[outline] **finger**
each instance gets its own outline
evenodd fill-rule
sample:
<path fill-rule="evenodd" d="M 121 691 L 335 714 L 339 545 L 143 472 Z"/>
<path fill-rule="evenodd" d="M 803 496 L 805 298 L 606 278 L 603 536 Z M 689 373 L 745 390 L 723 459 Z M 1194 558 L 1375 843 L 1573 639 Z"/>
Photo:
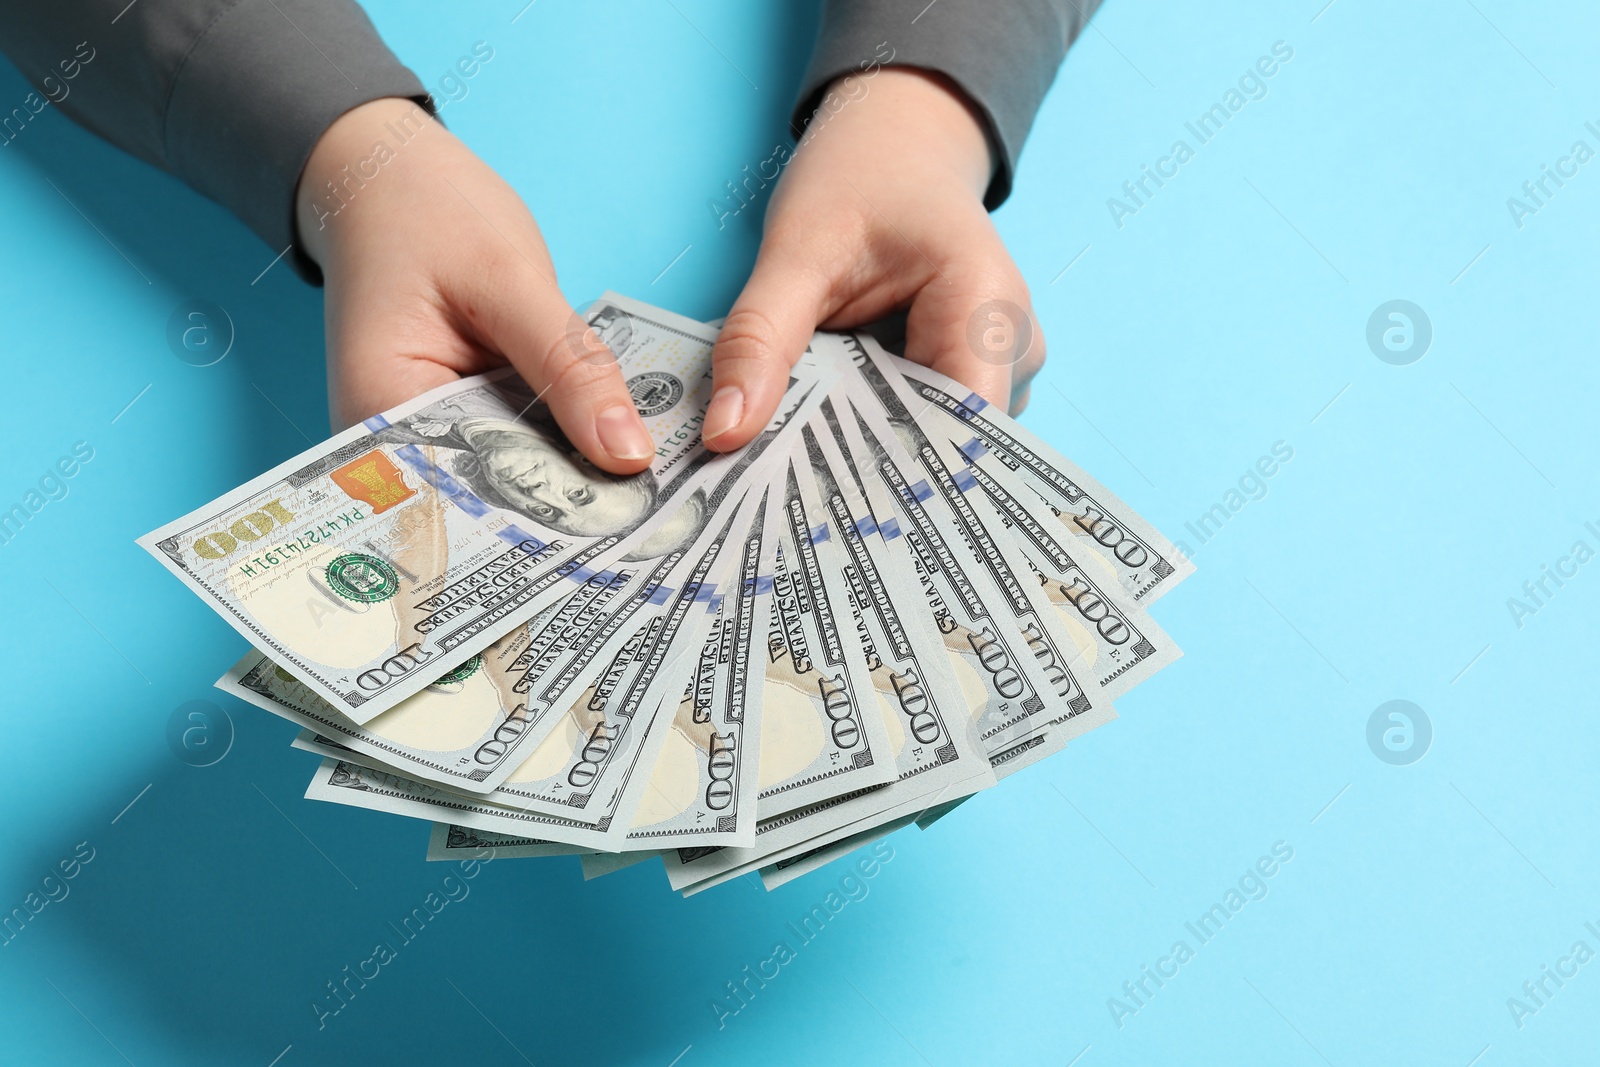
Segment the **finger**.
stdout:
<path fill-rule="evenodd" d="M 769 253 L 765 245 L 751 276 L 725 321 L 713 351 L 713 393 L 702 430 L 703 441 L 713 450 L 724 451 L 740 447 L 755 437 L 772 418 L 784 393 L 788 372 L 803 354 L 819 322 L 826 318 L 831 283 L 823 274 L 787 256 Z"/>
<path fill-rule="evenodd" d="M 647 468 L 656 448 L 623 380 L 617 358 L 573 310 L 551 282 L 514 269 L 508 273 L 513 281 L 495 290 L 495 298 L 484 302 L 475 312 L 484 334 L 543 399 L 572 444 L 598 467 L 616 474 L 631 474 Z"/>
<path fill-rule="evenodd" d="M 1025 386 L 1019 391 L 1013 390 L 1011 401 L 1008 413 L 1013 417 L 1020 416 L 1026 408 L 1031 397 L 1031 389 Z"/>
<path fill-rule="evenodd" d="M 1026 394 L 1028 382 L 1044 363 L 1044 340 L 1032 311 L 1026 287 L 1013 269 L 946 272 L 946 276 L 924 288 L 914 299 L 908 320 L 906 355 L 910 359 L 928 366 L 959 381 L 996 406 L 1009 409 L 1014 393 Z"/>

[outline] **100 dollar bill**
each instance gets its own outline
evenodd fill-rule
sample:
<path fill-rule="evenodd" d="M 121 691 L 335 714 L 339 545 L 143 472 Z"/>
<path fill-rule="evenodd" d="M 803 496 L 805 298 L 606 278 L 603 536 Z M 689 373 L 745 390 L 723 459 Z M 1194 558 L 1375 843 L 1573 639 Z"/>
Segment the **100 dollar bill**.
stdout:
<path fill-rule="evenodd" d="M 553 733 L 493 795 L 470 797 L 354 761 L 332 758 L 326 760 L 306 793 L 308 797 L 483 830 L 607 851 L 620 849 L 650 783 L 676 706 L 713 615 L 725 597 L 716 591 L 728 569 L 726 549 L 746 539 L 732 532 L 751 527 L 754 507 L 741 507 L 702 537 L 689 557 L 697 568 L 673 598 L 667 612 L 643 624 L 609 662 L 594 684 L 574 702 L 562 728 Z"/>
<path fill-rule="evenodd" d="M 865 650 L 897 778 L 882 787 L 857 790 L 789 812 L 764 812 L 753 846 L 712 851 L 680 849 L 665 856 L 669 882 L 678 890 L 702 889 L 770 863 L 794 851 L 812 849 L 827 834 L 852 834 L 861 822 L 874 823 L 921 810 L 949 796 L 961 796 L 994 784 L 995 778 L 972 723 L 988 696 L 960 655 L 948 651 L 926 610 L 899 539 L 867 541 L 875 527 L 853 474 L 847 446 L 838 439 L 836 411 L 829 400 L 801 434 L 808 473 L 800 492 L 817 543 L 837 547 L 827 562 L 848 596 L 853 635 Z"/>
<path fill-rule="evenodd" d="M 658 725 L 664 737 L 623 846 L 633 851 L 688 846 L 748 845 L 755 839 L 765 681 L 764 652 L 772 581 L 765 568 L 771 556 L 767 545 L 769 496 L 760 493 L 756 513 L 743 540 L 725 550 L 737 554 L 729 561 L 736 567 L 681 699 L 662 708 L 662 715 L 672 712 L 671 721 Z"/>
<path fill-rule="evenodd" d="M 574 696 L 588 686 L 616 648 L 641 622 L 659 613 L 684 579 L 680 572 L 702 564 L 694 553 L 681 548 L 639 563 L 622 563 L 585 581 L 561 604 L 548 608 L 421 692 L 364 723 L 359 724 L 258 650 L 249 654 L 216 684 L 222 689 L 329 737 L 350 753 L 366 753 L 402 775 L 471 794 L 489 794 L 509 780 L 562 721 Z M 682 506 L 688 517 L 717 512 L 749 482 L 760 482 L 822 398 L 819 391 L 800 397 L 722 473 L 714 487 Z"/>
<path fill-rule="evenodd" d="M 593 329 L 608 340 L 658 450 L 648 471 L 627 478 L 605 474 L 577 455 L 556 426 L 548 410 L 512 372 L 500 372 L 452 383 L 353 427 L 139 541 L 143 546 L 280 666 L 348 718 L 363 724 L 459 665 L 621 557 L 656 557 L 693 540 L 706 516 L 692 507 L 693 496 L 738 458 L 709 453 L 698 435 L 710 394 L 712 330 L 661 311 L 625 311 L 620 299 L 602 299 L 587 314 Z M 791 397 L 815 384 L 802 367 L 790 380 Z"/>
<path fill-rule="evenodd" d="M 1055 514 L 1080 544 L 1103 557 L 1112 567 L 1120 583 L 1138 603 L 1154 601 L 1194 571 L 1193 565 L 1170 541 L 1123 501 L 1027 428 L 967 388 L 937 372 L 886 353 L 868 336 L 859 340 L 879 364 L 902 374 L 910 394 L 929 409 L 960 425 L 949 427 L 966 435 L 957 447 L 974 464 L 999 463 L 1020 475 L 1036 499 L 1028 502 L 1029 511 L 1043 508 Z"/>
<path fill-rule="evenodd" d="M 992 512 L 1015 537 L 1023 558 L 1086 658 L 1086 672 L 1105 694 L 1113 697 L 1124 693 L 1182 656 L 1176 644 L 1123 589 L 1115 572 L 1102 557 L 1071 547 L 1073 540 L 1060 523 L 1036 517 L 1027 509 L 1022 480 L 1003 464 L 967 466 L 967 474 L 993 505 Z"/>
<path fill-rule="evenodd" d="M 847 590 L 838 584 L 827 561 L 835 546 L 816 540 L 818 525 L 806 508 L 794 466 L 786 464 L 769 511 L 777 554 L 773 573 L 772 622 L 769 636 L 763 711 L 765 741 L 761 753 L 761 788 L 758 799 L 762 816 L 794 809 L 861 788 L 884 784 L 896 776 L 864 652 L 844 627 L 849 614 Z"/>
<path fill-rule="evenodd" d="M 672 591 L 673 569 L 686 570 L 685 554 L 674 550 L 641 573 L 627 567 L 586 582 L 563 603 L 547 609 L 447 675 L 364 724 L 350 719 L 263 653 L 252 650 L 217 683 L 218 688 L 317 732 L 352 752 L 367 754 L 398 773 L 465 793 L 490 793 L 499 788 L 563 721 L 573 696 L 588 686 L 605 663 L 604 650 L 661 610 L 660 601 Z"/>
<path fill-rule="evenodd" d="M 983 710 L 978 726 L 997 774 L 1003 776 L 1062 747 L 1069 737 L 1115 717 L 1107 697 L 1087 691 L 1078 677 L 1084 657 L 1025 567 L 1012 561 L 1015 550 L 1008 537 L 996 537 L 999 525 L 983 495 L 965 492 L 963 472 L 914 419 L 899 388 L 896 371 L 878 365 L 855 337 L 845 336 L 834 341 L 841 356 L 855 365 L 865 389 L 858 401 L 851 392 L 855 417 L 844 427 L 857 441 L 856 454 L 871 457 L 872 470 L 892 496 L 918 568 L 943 608 L 940 630 L 965 636 L 973 667 L 998 697 Z"/>

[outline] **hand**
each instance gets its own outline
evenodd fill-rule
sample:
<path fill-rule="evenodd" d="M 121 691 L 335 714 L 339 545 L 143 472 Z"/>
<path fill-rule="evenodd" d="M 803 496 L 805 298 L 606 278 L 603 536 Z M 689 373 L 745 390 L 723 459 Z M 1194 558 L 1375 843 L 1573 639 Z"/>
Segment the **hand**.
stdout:
<path fill-rule="evenodd" d="M 324 271 L 330 400 L 335 428 L 343 427 L 445 383 L 510 363 L 546 402 L 569 440 L 597 466 L 617 474 L 644 470 L 655 450 L 613 357 L 569 307 L 556 285 L 554 268 L 535 221 L 514 191 L 447 130 L 409 99 L 378 99 L 352 110 L 336 121 L 318 142 L 302 174 L 295 202 L 300 244 Z"/>
<path fill-rule="evenodd" d="M 787 371 L 801 357 L 816 327 L 839 329 L 861 325 L 908 306 L 906 356 L 963 382 L 991 402 L 1017 413 L 1027 401 L 1028 382 L 1044 363 L 1044 348 L 1027 289 L 981 202 L 993 170 L 983 127 L 960 91 L 939 75 L 903 68 L 885 68 L 869 79 L 853 75 L 836 84 L 845 102 L 834 114 L 815 118 L 780 179 L 767 211 L 763 241 L 751 276 L 728 316 L 714 351 L 714 392 L 702 432 L 709 447 L 725 451 L 746 444 L 769 421 L 782 396 Z"/>

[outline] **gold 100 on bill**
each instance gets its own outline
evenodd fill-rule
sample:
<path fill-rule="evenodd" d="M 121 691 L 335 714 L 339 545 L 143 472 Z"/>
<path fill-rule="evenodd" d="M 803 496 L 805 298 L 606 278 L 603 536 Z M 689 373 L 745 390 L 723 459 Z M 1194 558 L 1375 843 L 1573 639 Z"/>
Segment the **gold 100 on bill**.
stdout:
<path fill-rule="evenodd" d="M 421 689 L 585 582 L 604 579 L 612 562 L 648 560 L 692 543 L 709 520 L 703 492 L 733 460 L 705 450 L 698 432 L 711 392 L 711 345 L 703 329 L 670 315 L 631 313 L 602 297 L 586 318 L 614 354 L 658 450 L 649 471 L 617 477 L 591 466 L 563 437 L 545 405 L 510 370 L 454 382 L 343 432 L 139 542 L 252 642 L 344 715 L 361 724 Z M 791 391 L 803 391 L 815 383 L 803 368 L 791 377 Z"/>

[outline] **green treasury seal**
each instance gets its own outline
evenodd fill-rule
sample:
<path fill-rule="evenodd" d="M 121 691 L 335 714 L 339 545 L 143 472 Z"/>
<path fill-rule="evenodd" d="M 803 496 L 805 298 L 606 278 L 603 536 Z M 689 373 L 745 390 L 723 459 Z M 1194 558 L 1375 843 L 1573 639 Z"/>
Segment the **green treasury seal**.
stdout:
<path fill-rule="evenodd" d="M 464 681 L 475 673 L 482 665 L 482 657 L 481 654 L 472 657 L 457 667 L 443 675 L 433 683 L 431 687 L 446 687 Z"/>
<path fill-rule="evenodd" d="M 337 557 L 329 563 L 326 573 L 328 583 L 335 593 L 348 600 L 366 603 L 374 603 L 389 599 L 398 592 L 398 580 L 395 570 L 381 558 L 361 553 L 349 553 Z"/>

